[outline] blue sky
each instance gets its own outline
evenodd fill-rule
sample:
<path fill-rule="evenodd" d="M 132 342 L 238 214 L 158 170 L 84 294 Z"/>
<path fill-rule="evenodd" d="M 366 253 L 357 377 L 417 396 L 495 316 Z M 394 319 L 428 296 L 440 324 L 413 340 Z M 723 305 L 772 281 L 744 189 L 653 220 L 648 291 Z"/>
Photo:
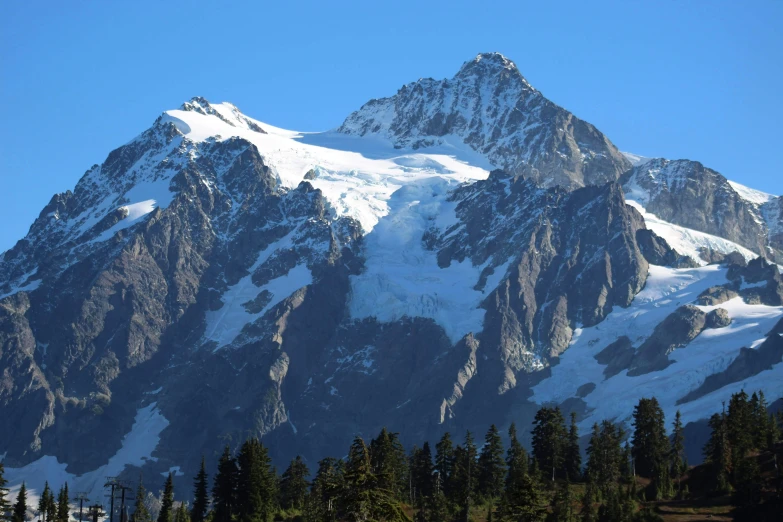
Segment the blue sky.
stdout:
<path fill-rule="evenodd" d="M 421 77 L 450 78 L 464 62 L 480 52 L 499 51 L 515 61 L 526 78 L 549 98 L 601 129 L 620 149 L 644 155 L 696 159 L 739 182 L 777 194 L 783 193 L 778 127 L 783 115 L 780 93 L 783 79 L 783 2 L 690 1 L 624 2 L 429 1 L 361 2 L 149 2 L 138 0 L 131 2 L 3 2 L 0 6 L 0 96 L 4 104 L 0 125 L 0 252 L 22 237 L 53 193 L 70 189 L 91 165 L 102 162 L 108 153 L 148 127 L 159 114 L 198 94 L 214 101 L 231 101 L 250 116 L 277 126 L 301 130 L 325 130 L 339 125 L 345 116 L 371 98 L 393 94 L 403 84 Z"/>

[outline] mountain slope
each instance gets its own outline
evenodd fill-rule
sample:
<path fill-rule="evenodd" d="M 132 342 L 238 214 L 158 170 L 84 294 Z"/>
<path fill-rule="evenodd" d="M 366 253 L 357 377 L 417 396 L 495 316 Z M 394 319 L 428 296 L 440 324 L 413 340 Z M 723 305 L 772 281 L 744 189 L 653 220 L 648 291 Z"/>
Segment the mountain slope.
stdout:
<path fill-rule="evenodd" d="M 583 422 L 611 412 L 609 397 L 645 390 L 660 376 L 668 383 L 666 407 L 693 394 L 716 399 L 692 412 L 706 415 L 744 378 L 775 395 L 780 368 L 771 349 L 747 371 L 736 369 L 769 335 L 763 330 L 781 315 L 782 280 L 773 265 L 729 255 L 721 267 L 671 268 L 688 264 L 674 250 L 713 239 L 680 226 L 673 246 L 653 231 L 673 231 L 671 223 L 648 225 L 616 179 L 626 160 L 601 166 L 591 159 L 572 171 L 548 162 L 536 144 L 556 140 L 548 129 L 528 143 L 515 131 L 507 134 L 514 147 L 481 149 L 465 137 L 496 128 L 458 124 L 462 137 L 430 141 L 417 131 L 398 137 L 381 131 L 302 133 L 276 128 L 243 115 L 236 107 L 196 98 L 164 114 L 146 131 L 89 170 L 72 191 L 54 196 L 23 239 L 0 258 L 0 414 L 17 422 L 0 425 L 0 441 L 10 479 L 37 487 L 47 476 L 65 477 L 80 490 L 99 488 L 101 474 L 165 473 L 175 468 L 184 487 L 203 453 L 212 467 L 226 443 L 234 447 L 248 435 L 262 436 L 279 464 L 300 452 L 310 463 L 345 446 L 356 433 L 372 434 L 385 425 L 405 432 L 412 443 L 437 437 L 444 431 L 484 430 L 489 423 L 526 425 L 538 402 L 555 401 L 578 411 Z M 489 105 L 506 107 L 508 85 L 525 85 L 503 57 L 482 55 L 457 75 L 460 84 L 491 85 Z M 721 349 L 712 359 L 701 349 L 727 315 L 735 323 L 720 332 Z M 521 157 L 533 159 L 540 176 L 514 169 Z M 615 346 L 593 365 L 582 359 L 611 344 Z M 714 361 L 688 378 L 676 373 L 688 373 L 699 360 Z M 573 377 L 571 361 L 590 375 Z M 578 135 L 567 132 L 560 137 L 567 144 Z M 727 313 L 707 309 L 726 303 Z M 409 114 L 411 130 L 422 122 Z"/>
<path fill-rule="evenodd" d="M 392 97 L 372 100 L 348 117 L 338 130 L 342 133 L 361 136 L 379 136 L 390 140 L 397 147 L 421 148 L 439 144 L 463 143 L 487 157 L 493 165 L 510 173 L 534 180 L 538 185 L 575 187 L 598 184 L 615 180 L 632 165 L 599 130 L 548 100 L 528 83 L 518 70 L 515 64 L 499 53 L 484 53 L 465 63 L 453 78 L 446 80 L 423 79 L 404 86 Z"/>

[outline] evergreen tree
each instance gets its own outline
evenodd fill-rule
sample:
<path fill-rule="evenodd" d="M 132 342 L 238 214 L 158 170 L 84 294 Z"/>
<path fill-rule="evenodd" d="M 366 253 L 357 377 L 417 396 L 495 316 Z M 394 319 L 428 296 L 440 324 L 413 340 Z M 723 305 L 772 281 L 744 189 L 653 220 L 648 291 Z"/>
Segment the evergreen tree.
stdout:
<path fill-rule="evenodd" d="M 414 451 L 411 457 L 410 469 L 412 486 L 416 498 L 427 498 L 431 497 L 435 490 L 434 470 L 431 451 L 429 443 L 425 442 L 422 448 Z"/>
<path fill-rule="evenodd" d="M 664 414 L 656 398 L 648 399 L 642 398 L 634 409 L 633 418 L 634 430 L 632 444 L 632 450 L 637 474 L 652 479 L 651 490 L 657 498 L 665 498 L 671 496 L 672 487 L 669 462 L 670 450 L 669 440 L 666 435 Z"/>
<path fill-rule="evenodd" d="M 213 503 L 213 522 L 232 522 L 232 518 L 236 511 L 236 503 L 237 471 L 236 462 L 231 453 L 230 448 L 226 446 L 218 464 L 218 470 L 215 477 L 212 491 Z"/>
<path fill-rule="evenodd" d="M 596 522 L 598 518 L 598 513 L 596 507 L 598 493 L 595 485 L 588 475 L 588 480 L 581 504 L 581 522 Z"/>
<path fill-rule="evenodd" d="M 715 414 L 710 418 L 709 423 L 711 430 L 710 438 L 703 449 L 703 453 L 706 461 L 710 463 L 712 470 L 711 476 L 714 481 L 712 489 L 719 494 L 724 494 L 729 492 L 731 488 L 729 481 L 731 470 L 731 456 L 732 454 L 730 446 L 725 411 L 720 414 Z"/>
<path fill-rule="evenodd" d="M 11 507 L 8 497 L 9 490 L 7 487 L 8 482 L 4 475 L 4 465 L 2 461 L 0 461 L 0 520 L 5 521 L 10 517 Z"/>
<path fill-rule="evenodd" d="M 678 478 L 682 476 L 687 470 L 687 466 L 685 461 L 684 440 L 683 428 L 680 410 L 677 410 L 673 426 L 673 430 L 671 444 L 671 464 L 672 476 Z"/>
<path fill-rule="evenodd" d="M 237 508 L 236 513 L 240 522 L 265 522 L 273 515 L 277 496 L 276 488 L 277 480 L 271 466 L 271 460 L 268 454 L 268 449 L 256 438 L 251 438 L 246 441 L 240 449 L 237 459 L 238 466 L 237 481 Z"/>
<path fill-rule="evenodd" d="M 629 443 L 627 439 L 623 448 L 622 458 L 620 466 L 620 474 L 624 479 L 629 480 L 633 477 L 634 473 L 632 451 Z"/>
<path fill-rule="evenodd" d="M 586 470 L 587 478 L 604 492 L 614 488 L 620 478 L 624 457 L 624 453 L 621 446 L 621 441 L 625 435 L 624 430 L 605 419 L 600 425 L 594 424 L 590 441 L 587 449 L 588 459 Z"/>
<path fill-rule="evenodd" d="M 191 522 L 204 522 L 206 518 L 209 505 L 208 486 L 208 477 L 205 464 L 205 458 L 202 456 L 200 469 L 194 480 L 194 499 L 192 508 L 190 513 L 190 517 Z"/>
<path fill-rule="evenodd" d="M 502 521 L 543 522 L 546 518 L 546 502 L 539 483 L 537 479 L 530 474 L 524 474 L 518 488 L 507 493 L 502 501 L 499 514 Z"/>
<path fill-rule="evenodd" d="M 350 521 L 356 522 L 381 519 L 391 521 L 400 521 L 408 519 L 395 499 L 392 491 L 386 488 L 378 487 L 377 480 L 372 471 L 370 452 L 361 437 L 356 437 L 350 448 L 345 468 L 345 478 L 344 495 L 341 503 L 343 515 Z"/>
<path fill-rule="evenodd" d="M 337 512 L 337 507 L 345 489 L 344 468 L 343 461 L 329 457 L 319 461 L 319 467 L 313 482 L 310 497 L 311 512 L 320 520 L 332 520 L 336 518 Z"/>
<path fill-rule="evenodd" d="M 47 480 L 45 486 L 39 498 L 38 509 L 42 522 L 54 522 L 53 519 L 48 517 L 49 509 L 49 496 L 52 494 Z"/>
<path fill-rule="evenodd" d="M 503 491 L 504 482 L 504 478 L 506 474 L 506 464 L 504 460 L 504 454 L 502 441 L 497 428 L 493 423 L 489 429 L 485 437 L 485 442 L 478 460 L 478 477 L 479 483 L 478 492 L 483 498 L 490 499 L 499 498 Z"/>
<path fill-rule="evenodd" d="M 436 478 L 436 491 L 443 490 L 444 494 L 448 495 L 449 485 L 453 467 L 454 457 L 454 448 L 453 443 L 447 431 L 436 445 L 435 468 L 438 475 Z"/>
<path fill-rule="evenodd" d="M 143 482 L 143 477 L 141 473 L 139 477 L 139 482 L 135 497 L 134 511 L 130 518 L 131 518 L 131 522 L 151 522 L 151 516 L 145 503 L 146 491 Z"/>
<path fill-rule="evenodd" d="M 184 502 L 180 503 L 175 512 L 174 518 L 174 522 L 190 522 L 190 517 L 188 511 Z"/>
<path fill-rule="evenodd" d="M 307 478 L 310 472 L 307 466 L 304 462 L 301 456 L 297 456 L 289 465 L 282 476 L 280 487 L 281 506 L 285 509 L 303 509 L 308 490 L 308 483 Z"/>
<path fill-rule="evenodd" d="M 513 492 L 520 488 L 524 477 L 528 472 L 528 454 L 518 439 L 516 427 L 513 422 L 508 431 L 510 443 L 506 458 L 507 472 L 505 481 L 504 494 L 506 496 L 513 495 Z"/>
<path fill-rule="evenodd" d="M 67 481 L 60 490 L 58 495 L 57 506 L 57 513 L 56 518 L 58 522 L 69 522 L 70 511 L 69 502 L 69 497 L 68 486 Z"/>
<path fill-rule="evenodd" d="M 402 498 L 402 491 L 407 491 L 409 484 L 406 479 L 407 469 L 407 460 L 404 449 L 399 440 L 399 434 L 390 432 L 384 427 L 376 439 L 371 440 L 369 451 L 372 471 L 376 478 L 379 488 L 389 491 L 397 498 Z"/>
<path fill-rule="evenodd" d="M 13 509 L 11 521 L 14 522 L 25 522 L 27 510 L 27 493 L 26 486 L 23 481 L 17 496 L 16 502 Z"/>
<path fill-rule="evenodd" d="M 582 469 L 581 454 L 579 444 L 579 435 L 575 412 L 571 412 L 570 417 L 570 423 L 565 452 L 565 462 L 567 478 L 571 481 L 577 481 L 581 479 L 581 467 Z"/>
<path fill-rule="evenodd" d="M 565 475 L 564 459 L 567 440 L 565 424 L 560 408 L 541 407 L 535 415 L 532 443 L 533 456 L 537 460 L 539 468 L 553 480 L 557 477 Z"/>
<path fill-rule="evenodd" d="M 744 459 L 754 446 L 753 433 L 754 425 L 752 408 L 747 395 L 743 389 L 740 392 L 732 395 L 730 399 L 726 419 L 726 424 L 728 437 L 731 449 L 731 458 L 732 468 L 737 467 L 740 462 Z"/>
<path fill-rule="evenodd" d="M 468 514 L 471 503 L 475 498 L 475 492 L 478 485 L 477 482 L 478 469 L 477 464 L 477 450 L 471 433 L 468 431 L 465 438 L 464 446 L 457 446 L 454 451 L 453 469 L 451 474 L 447 496 L 452 503 L 458 507 L 464 517 Z"/>
<path fill-rule="evenodd" d="M 49 489 L 46 501 L 46 520 L 48 521 L 55 522 L 57 519 L 57 503 L 53 491 Z"/>
<path fill-rule="evenodd" d="M 172 522 L 173 516 L 174 516 L 173 509 L 174 498 L 173 495 L 173 478 L 170 472 L 165 483 L 161 503 L 161 507 L 157 522 Z"/>
<path fill-rule="evenodd" d="M 573 500 L 571 492 L 571 487 L 569 482 L 564 482 L 558 489 L 553 501 L 552 512 L 547 522 L 575 522 L 576 516 L 573 505 Z"/>

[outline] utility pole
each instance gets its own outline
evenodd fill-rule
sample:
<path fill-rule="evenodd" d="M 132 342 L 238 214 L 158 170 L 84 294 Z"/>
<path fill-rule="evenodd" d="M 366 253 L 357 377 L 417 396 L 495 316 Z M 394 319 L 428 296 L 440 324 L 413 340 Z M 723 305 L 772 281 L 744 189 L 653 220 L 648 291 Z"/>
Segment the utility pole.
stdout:
<path fill-rule="evenodd" d="M 96 503 L 88 508 L 91 517 L 93 522 L 98 522 L 99 518 L 103 517 L 107 514 L 103 512 L 102 505 Z"/>
<path fill-rule="evenodd" d="M 124 482 L 120 482 L 117 486 L 121 491 L 121 503 L 120 512 L 121 522 L 126 522 L 128 521 L 123 519 L 126 517 L 125 506 L 126 495 L 126 491 L 130 491 L 133 496 L 132 489 L 128 484 Z M 133 497 L 130 495 L 129 499 Z"/>
<path fill-rule="evenodd" d="M 73 500 L 79 501 L 79 513 L 78 520 L 81 522 L 84 520 L 83 517 L 83 505 L 85 501 L 88 501 L 88 499 L 85 492 L 78 492 L 74 498 Z"/>
<path fill-rule="evenodd" d="M 120 485 L 116 477 L 107 477 L 107 481 L 104 485 L 104 488 L 110 488 L 110 509 L 109 516 L 110 522 L 114 522 L 113 518 L 114 516 L 114 507 L 115 489 Z"/>

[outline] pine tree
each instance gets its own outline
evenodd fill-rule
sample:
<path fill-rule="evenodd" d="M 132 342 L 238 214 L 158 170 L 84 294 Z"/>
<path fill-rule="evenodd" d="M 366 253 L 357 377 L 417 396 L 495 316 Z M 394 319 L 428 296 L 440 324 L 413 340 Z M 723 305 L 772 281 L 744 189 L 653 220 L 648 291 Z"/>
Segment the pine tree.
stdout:
<path fill-rule="evenodd" d="M 39 498 L 38 509 L 42 521 L 47 522 L 54 522 L 54 517 L 49 517 L 49 506 L 50 502 L 49 498 L 52 494 L 47 480 L 45 486 Z"/>
<path fill-rule="evenodd" d="M 49 488 L 47 482 L 47 489 L 48 489 L 45 502 L 46 520 L 48 521 L 55 522 L 57 518 L 57 505 L 53 491 Z"/>
<path fill-rule="evenodd" d="M 389 491 L 397 498 L 401 498 L 403 491 L 407 491 L 408 482 L 406 478 L 407 470 L 407 460 L 404 449 L 399 440 L 399 434 L 390 432 L 384 427 L 376 439 L 371 440 L 369 451 L 372 471 L 376 478 L 379 488 Z"/>
<path fill-rule="evenodd" d="M 4 475 L 4 465 L 2 461 L 0 461 L 0 520 L 5 521 L 10 517 L 11 509 L 11 505 L 8 499 L 9 490 L 7 487 L 8 482 Z"/>
<path fill-rule="evenodd" d="M 731 448 L 731 456 L 732 468 L 736 468 L 754 446 L 753 435 L 753 430 L 754 426 L 752 409 L 747 395 L 743 389 L 740 392 L 732 395 L 730 399 L 726 419 L 726 424 L 728 437 Z"/>
<path fill-rule="evenodd" d="M 70 511 L 69 502 L 69 497 L 68 486 L 67 481 L 59 492 L 58 496 L 57 509 L 57 513 L 56 518 L 58 522 L 69 522 Z"/>
<path fill-rule="evenodd" d="M 411 457 L 410 471 L 412 480 L 411 481 L 416 498 L 428 498 L 432 496 L 435 490 L 434 469 L 431 451 L 429 443 L 425 442 L 422 448 L 414 451 Z"/>
<path fill-rule="evenodd" d="M 169 473 L 164 486 L 160 512 L 158 516 L 157 522 L 172 522 L 173 516 L 174 516 L 173 509 L 174 498 L 173 495 L 173 477 L 171 473 Z"/>
<path fill-rule="evenodd" d="M 571 481 L 577 481 L 581 479 L 581 467 L 582 469 L 581 454 L 579 444 L 579 435 L 575 412 L 571 412 L 570 417 L 570 423 L 565 452 L 565 462 L 567 478 Z"/>
<path fill-rule="evenodd" d="M 175 512 L 174 519 L 175 522 L 190 522 L 190 517 L 188 511 L 184 502 L 179 504 L 179 505 Z"/>
<path fill-rule="evenodd" d="M 13 509 L 11 521 L 14 522 L 25 522 L 27 510 L 27 493 L 26 486 L 23 481 L 17 496 L 16 502 Z"/>
<path fill-rule="evenodd" d="M 455 505 L 459 507 L 461 513 L 465 516 L 469 511 L 471 503 L 475 498 L 475 494 L 478 484 L 477 477 L 478 473 L 477 460 L 477 450 L 471 433 L 467 430 L 463 447 L 459 445 L 454 450 L 453 470 L 450 477 L 447 497 Z"/>
<path fill-rule="evenodd" d="M 671 463 L 672 477 L 680 478 L 687 469 L 684 456 L 684 438 L 682 420 L 680 411 L 678 409 L 674 419 L 671 446 Z"/>
<path fill-rule="evenodd" d="M 518 439 L 516 427 L 513 422 L 508 431 L 510 443 L 506 458 L 507 471 L 504 489 L 504 496 L 513 495 L 513 492 L 520 488 L 524 477 L 528 472 L 528 455 Z"/>
<path fill-rule="evenodd" d="M 454 448 L 453 443 L 447 431 L 436 445 L 435 468 L 438 475 L 436 479 L 436 492 L 442 490 L 447 496 L 450 485 L 450 480 L 452 472 L 454 459 Z"/>
<path fill-rule="evenodd" d="M 194 481 L 194 499 L 192 508 L 190 513 L 190 517 L 191 522 L 204 522 L 206 518 L 209 505 L 208 488 L 208 476 L 206 471 L 205 458 L 202 456 L 200 469 Z"/>
<path fill-rule="evenodd" d="M 130 518 L 131 518 L 131 522 L 151 522 L 151 516 L 145 503 L 146 491 L 143 482 L 143 477 L 140 472 L 139 481 L 135 497 L 134 511 Z"/>
<path fill-rule="evenodd" d="M 373 507 L 373 491 L 375 478 L 372 473 L 372 468 L 370 460 L 370 453 L 363 439 L 357 436 L 351 446 L 345 468 L 345 495 L 342 501 L 342 510 L 350 521 L 365 521 L 370 519 Z"/>
<path fill-rule="evenodd" d="M 240 522 L 255 522 L 268 520 L 273 513 L 277 496 L 276 488 L 277 480 L 271 466 L 271 460 L 268 454 L 268 449 L 256 438 L 251 438 L 244 443 L 240 449 L 237 459 L 239 469 L 237 476 L 237 514 Z"/>
<path fill-rule="evenodd" d="M 219 461 L 217 473 L 215 477 L 212 491 L 213 503 L 213 522 L 231 522 L 237 508 L 236 490 L 237 486 L 237 468 L 235 459 L 232 457 L 230 449 L 227 445 Z"/>
<path fill-rule="evenodd" d="M 586 468 L 586 473 L 588 480 L 594 483 L 603 493 L 615 487 L 622 473 L 623 462 L 625 457 L 621 445 L 621 441 L 625 435 L 624 430 L 609 421 L 603 420 L 600 426 L 594 423 L 590 440 L 587 448 L 588 460 Z"/>
<path fill-rule="evenodd" d="M 490 499 L 494 499 L 499 498 L 503 491 L 504 479 L 506 472 L 506 464 L 504 460 L 504 454 L 502 442 L 497 427 L 493 424 L 489 429 L 485 437 L 485 442 L 478 460 L 478 477 L 479 483 L 478 492 L 483 498 Z"/>
<path fill-rule="evenodd" d="M 554 498 L 551 515 L 548 520 L 548 522 L 575 522 L 576 517 L 573 506 L 573 499 L 571 493 L 571 487 L 569 482 L 566 482 L 560 486 Z"/>
<path fill-rule="evenodd" d="M 307 478 L 310 472 L 307 466 L 304 462 L 301 456 L 297 456 L 289 465 L 285 472 L 283 473 L 280 485 L 281 506 L 285 509 L 303 509 L 308 490 L 308 485 Z"/>
<path fill-rule="evenodd" d="M 712 468 L 712 475 L 714 482 L 713 487 L 713 491 L 719 494 L 724 494 L 729 492 L 731 488 L 729 480 L 731 472 L 731 466 L 732 454 L 730 446 L 725 411 L 720 414 L 715 414 L 710 418 L 709 423 L 711 430 L 710 438 L 703 449 L 703 453 L 706 461 L 709 462 Z"/>
<path fill-rule="evenodd" d="M 598 516 L 596 505 L 598 493 L 595 485 L 588 476 L 588 480 L 584 495 L 583 494 L 581 505 L 581 522 L 597 522 Z"/>
<path fill-rule="evenodd" d="M 652 479 L 651 490 L 657 498 L 665 498 L 671 496 L 672 486 L 669 461 L 670 451 L 669 439 L 666 435 L 664 414 L 656 398 L 648 399 L 642 398 L 634 409 L 633 418 L 634 431 L 632 445 L 632 450 L 637 474 Z"/>
<path fill-rule="evenodd" d="M 320 461 L 318 470 L 312 484 L 310 497 L 311 512 L 321 519 L 332 520 L 336 518 L 338 501 L 342 496 L 345 488 L 344 465 L 343 461 L 329 457 Z"/>
<path fill-rule="evenodd" d="M 509 492 L 504 497 L 500 509 L 500 520 L 506 521 L 543 522 L 546 517 L 546 502 L 537 478 L 530 474 L 525 474 L 522 478 L 521 482 L 517 488 Z"/>
<path fill-rule="evenodd" d="M 558 476 L 563 476 L 565 471 L 564 464 L 564 457 L 567 439 L 564 419 L 559 408 L 542 407 L 535 415 L 532 443 L 533 455 L 537 461 L 540 469 L 554 480 Z"/>

